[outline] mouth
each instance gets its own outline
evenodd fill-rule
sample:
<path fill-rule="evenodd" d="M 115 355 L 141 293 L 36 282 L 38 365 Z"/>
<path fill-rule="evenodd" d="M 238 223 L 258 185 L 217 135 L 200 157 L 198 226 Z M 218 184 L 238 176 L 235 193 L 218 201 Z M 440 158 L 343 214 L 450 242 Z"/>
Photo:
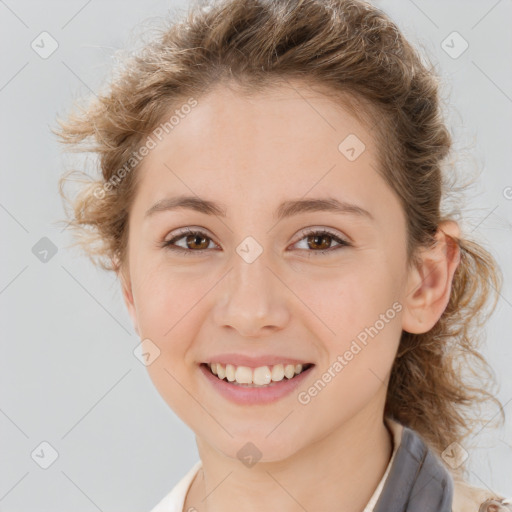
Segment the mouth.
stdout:
<path fill-rule="evenodd" d="M 308 372 L 314 365 L 313 363 L 301 364 L 286 364 L 268 365 L 255 368 L 244 366 L 225 365 L 218 363 L 208 363 L 204 362 L 199 365 L 218 380 L 236 386 L 247 388 L 264 388 L 276 386 L 283 382 L 290 381 Z"/>

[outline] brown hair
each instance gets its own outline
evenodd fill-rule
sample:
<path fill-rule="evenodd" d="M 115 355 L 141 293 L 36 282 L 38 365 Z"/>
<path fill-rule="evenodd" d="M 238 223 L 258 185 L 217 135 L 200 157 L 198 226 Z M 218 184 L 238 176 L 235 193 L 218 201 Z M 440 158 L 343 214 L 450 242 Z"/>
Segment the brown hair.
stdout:
<path fill-rule="evenodd" d="M 88 104 L 59 122 L 60 129 L 54 130 L 62 142 L 79 151 L 91 151 L 98 155 L 102 178 L 85 183 L 73 199 L 70 225 L 93 260 L 104 268 L 119 271 L 125 263 L 129 208 L 136 189 L 137 173 L 131 169 L 119 173 L 147 137 L 174 109 L 191 97 L 198 98 L 217 85 L 236 86 L 238 91 L 251 94 L 290 79 L 317 86 L 340 102 L 369 127 L 377 141 L 379 150 L 379 171 L 400 200 L 407 218 L 408 262 L 413 266 L 417 249 L 432 244 L 440 222 L 452 217 L 441 215 L 441 198 L 449 194 L 447 156 L 453 143 L 441 116 L 437 77 L 432 65 L 426 65 L 387 15 L 370 4 L 356 0 L 221 0 L 194 5 L 185 18 L 166 26 L 159 37 L 144 45 L 125 65 L 107 88 Z M 483 420 L 475 414 L 474 407 L 489 400 L 496 402 L 504 419 L 503 408 L 486 386 L 495 376 L 477 347 L 483 338 L 482 325 L 495 308 L 502 277 L 493 256 L 475 241 L 463 236 L 457 240 L 462 258 L 455 273 L 449 303 L 436 325 L 426 334 L 403 333 L 388 387 L 385 414 L 417 431 L 440 455 L 453 441 L 460 442 Z M 494 299 L 488 312 L 485 307 L 492 294 Z M 61 187 L 71 177 L 67 173 L 61 180 Z M 462 463 L 458 471 L 467 471 Z"/>

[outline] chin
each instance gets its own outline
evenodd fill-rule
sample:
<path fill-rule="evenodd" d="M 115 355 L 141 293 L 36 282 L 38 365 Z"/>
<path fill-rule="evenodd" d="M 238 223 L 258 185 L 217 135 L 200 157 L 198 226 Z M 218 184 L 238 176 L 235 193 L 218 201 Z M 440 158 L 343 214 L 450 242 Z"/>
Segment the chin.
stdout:
<path fill-rule="evenodd" d="M 268 436 L 268 434 L 272 429 L 264 428 L 261 433 L 255 433 L 253 429 L 251 434 L 242 434 L 237 435 L 230 430 L 234 437 L 222 443 L 215 445 L 219 451 L 223 453 L 226 457 L 239 460 L 248 467 L 255 462 L 259 463 L 283 461 L 295 454 L 298 449 L 298 443 L 294 443 L 288 436 L 284 435 L 280 436 L 274 432 Z"/>

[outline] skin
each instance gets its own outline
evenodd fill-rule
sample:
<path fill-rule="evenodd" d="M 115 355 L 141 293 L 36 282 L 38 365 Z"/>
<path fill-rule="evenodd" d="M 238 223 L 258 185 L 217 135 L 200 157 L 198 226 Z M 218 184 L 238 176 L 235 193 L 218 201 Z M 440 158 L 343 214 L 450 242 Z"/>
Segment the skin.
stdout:
<path fill-rule="evenodd" d="M 195 433 L 203 470 L 198 473 L 187 495 L 184 509 L 213 512 L 243 510 L 279 510 L 290 512 L 309 510 L 361 512 L 386 469 L 392 452 L 392 440 L 383 420 L 386 391 L 402 329 L 414 333 L 426 332 L 437 322 L 448 302 L 453 274 L 459 262 L 459 251 L 450 238 L 460 235 L 456 222 L 440 224 L 437 248 L 422 251 L 420 267 L 407 269 L 405 217 L 397 198 L 377 172 L 376 147 L 370 132 L 339 105 L 305 84 L 272 88 L 250 99 L 223 85 L 198 100 L 198 105 L 146 156 L 142 164 L 138 191 L 130 210 L 128 260 L 120 275 L 125 302 L 140 339 L 150 338 L 161 353 L 146 369 L 163 399 Z M 298 391 L 270 405 L 239 406 L 219 395 L 198 369 L 198 364 L 221 352 L 286 355 L 315 363 L 315 368 Z M 296 395 L 316 382 L 364 328 L 374 324 L 397 300 L 403 308 L 306 406 L 299 403 Z M 307 212 L 276 222 L 272 214 L 283 200 L 329 197 L 352 202 L 369 211 L 374 220 L 348 213 Z M 228 214 L 223 218 L 185 209 L 143 215 L 157 200 L 182 194 L 193 195 L 224 204 Z M 207 237 L 204 246 L 182 237 L 174 243 L 191 252 L 207 246 L 202 255 L 174 253 L 158 244 L 177 235 L 178 228 L 200 227 Z M 355 161 L 349 161 L 337 148 L 348 134 L 356 134 L 367 148 Z M 246 263 L 235 250 L 247 235 L 255 238 L 264 251 L 253 263 Z M 308 244 L 303 231 L 308 227 L 327 228 L 353 245 L 340 247 L 332 237 Z M 259 462 L 250 468 L 241 463 L 236 452 L 249 441 L 263 454 Z M 317 253 L 322 242 L 331 252 Z"/>

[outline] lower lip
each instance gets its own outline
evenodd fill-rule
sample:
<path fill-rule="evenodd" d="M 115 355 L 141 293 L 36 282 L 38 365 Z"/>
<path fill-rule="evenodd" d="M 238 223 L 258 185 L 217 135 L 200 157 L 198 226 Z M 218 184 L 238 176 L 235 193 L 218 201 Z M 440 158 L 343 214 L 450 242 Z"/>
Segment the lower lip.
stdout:
<path fill-rule="evenodd" d="M 227 381 L 220 379 L 212 373 L 207 365 L 201 364 L 200 369 L 205 376 L 219 393 L 232 402 L 243 405 L 251 405 L 272 403 L 289 394 L 297 388 L 308 376 L 311 371 L 315 366 L 313 365 L 293 378 L 289 379 L 285 377 L 280 381 L 264 387 L 254 387 L 238 386 Z"/>

